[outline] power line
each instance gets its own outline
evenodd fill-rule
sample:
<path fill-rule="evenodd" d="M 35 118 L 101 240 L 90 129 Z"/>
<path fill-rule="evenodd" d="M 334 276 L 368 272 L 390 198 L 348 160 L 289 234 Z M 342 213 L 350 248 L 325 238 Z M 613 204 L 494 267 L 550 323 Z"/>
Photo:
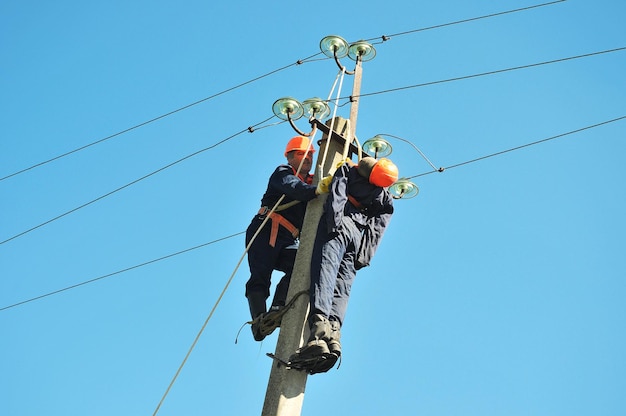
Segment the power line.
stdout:
<path fill-rule="evenodd" d="M 254 82 L 284 70 L 292 66 L 320 59 L 312 59 L 321 54 L 321 51 L 308 57 L 269 72 L 265 74 L 231 87 L 212 95 L 151 119 L 128 128 L 88 144 L 30 166 L 0 178 L 0 181 L 5 180 L 70 155 L 139 128 L 157 121 L 187 109 Z M 480 16 L 461 20 L 397 33 L 390 35 L 382 35 L 383 41 L 389 40 L 390 37 L 396 37 L 439 28 L 470 22 L 522 11 L 563 2 L 567 0 L 560 0 L 551 2 Z M 379 38 L 372 38 L 366 41 L 372 41 Z M 330 59 L 324 56 L 323 60 Z"/>
<path fill-rule="evenodd" d="M 626 115 L 620 117 L 584 127 L 563 133 L 543 139 L 533 142 L 508 149 L 459 163 L 451 165 L 440 170 L 435 170 L 412 176 L 411 176 L 406 179 L 413 179 L 419 177 L 428 175 L 436 172 L 440 172 L 472 163 L 521 149 L 542 143 L 573 134 L 622 120 L 626 119 Z"/>
<path fill-rule="evenodd" d="M 302 60 L 292 64 L 288 65 L 225 90 L 211 96 L 195 102 L 122 131 L 48 160 L 1 178 L 0 181 L 53 161 L 69 155 L 148 124 L 174 114 L 248 84 L 295 65 L 302 64 Z M 25 234 L 87 206 L 185 160 L 214 147 L 246 131 L 252 132 L 252 128 L 250 127 L 211 146 L 184 157 L 151 173 L 78 207 L 1 242 L 3 244 Z M 489 75 L 569 60 L 606 53 L 624 50 L 626 47 L 614 49 L 538 63 L 455 78 L 414 85 L 360 95 L 360 97 L 379 94 L 441 83 L 454 81 Z M 567 0 L 560 0 L 542 4 L 453 22 L 394 34 L 388 36 L 400 36 L 418 32 L 477 20 L 563 2 Z M 445 168 L 449 169 L 528 146 L 590 128 L 622 119 L 622 117 L 617 119 L 591 126 L 533 143 L 465 162 Z M 319 55 L 319 53 L 306 58 L 307 60 Z M 66 288 L 52 293 L 58 293 Z M 421 174 L 413 177 L 425 175 Z M 80 284 L 72 287 L 83 285 Z"/>
<path fill-rule="evenodd" d="M 0 182 L 4 180 L 44 165 L 67 156 L 108 140 L 129 132 L 152 123 L 197 105 L 244 86 L 284 70 L 292 66 L 302 64 L 314 57 L 321 54 L 320 52 L 300 60 L 296 62 L 271 71 L 265 74 L 239 84 L 212 95 L 179 108 L 141 123 L 108 136 L 88 144 L 56 156 L 10 174 L 0 178 Z"/>
<path fill-rule="evenodd" d="M 545 6 L 552 5 L 566 1 L 567 0 L 559 0 L 546 3 L 500 12 L 481 16 L 472 18 L 465 19 L 453 22 L 436 25 L 419 29 L 401 32 L 395 34 L 389 35 L 384 35 L 381 37 L 383 41 L 389 40 L 389 38 L 394 37 L 411 34 L 423 31 L 440 28 L 453 25 L 499 16 L 512 13 L 524 11 Z M 370 42 L 379 38 L 373 38 L 366 40 Z"/>
<path fill-rule="evenodd" d="M 133 185 L 173 166 L 201 153 L 214 148 L 239 135 L 247 131 L 251 132 L 255 131 L 253 127 L 248 127 L 218 142 L 213 145 L 190 154 L 137 179 L 90 201 L 37 225 L 0 242 L 1 245 L 26 234 L 79 210 L 105 198 Z M 275 116 L 272 116 L 253 126 L 255 127 L 273 118 Z"/>
<path fill-rule="evenodd" d="M 577 59 L 626 50 L 626 46 L 612 49 L 595 52 L 579 55 L 547 61 L 508 68 L 458 77 L 412 85 L 400 87 L 374 92 L 361 94 L 357 96 L 341 97 L 339 99 L 346 100 L 362 97 L 377 95 L 409 89 L 433 85 L 450 82 L 474 78 L 501 73 L 524 69 Z"/>
<path fill-rule="evenodd" d="M 145 262 L 111 273 L 51 292 L 0 308 L 1 311 L 15 307 L 69 290 L 85 285 L 128 271 L 154 263 L 222 241 L 232 238 L 245 233 L 244 231 L 230 235 L 196 246 L 189 248 Z M 626 115 L 620 117 L 580 128 L 536 141 L 466 161 L 435 170 L 407 177 L 407 179 L 412 179 L 428 175 L 437 172 L 443 172 L 447 170 L 511 152 L 573 134 L 605 125 L 625 119 Z M 412 145 L 410 141 L 388 134 L 383 134 L 405 141 Z"/>
<path fill-rule="evenodd" d="M 593 56 L 626 50 L 626 46 L 612 49 L 600 51 L 536 63 L 519 66 L 464 76 L 401 87 L 369 93 L 361 94 L 358 97 L 377 95 L 409 89 L 456 81 L 518 70 L 561 62 Z M 40 224 L 0 242 L 0 245 L 12 240 L 80 209 L 134 184 L 191 157 L 210 149 L 246 131 L 252 132 L 253 128 L 249 127 L 210 147 L 203 149 L 176 161 L 149 174 L 102 196 Z M 352 99 L 356 97 L 342 97 L 339 99 Z M 263 123 L 273 117 L 271 117 L 256 125 Z"/>
<path fill-rule="evenodd" d="M 0 311 L 2 311 L 57 294 L 101 280 L 125 272 L 170 258 L 182 254 L 219 242 L 244 234 L 245 230 L 241 232 L 224 237 L 193 247 L 173 253 L 145 262 L 92 279 L 76 284 L 57 290 L 10 305 L 0 308 Z"/>
<path fill-rule="evenodd" d="M 534 67 L 593 56 L 626 50 L 626 46 L 612 49 L 600 51 L 536 63 L 519 66 L 464 76 L 401 87 L 369 93 L 361 94 L 357 97 L 362 97 L 376 95 L 443 83 L 468 79 Z M 245 129 L 221 141 L 214 145 L 191 154 L 119 188 L 78 207 L 64 213 L 47 221 L 0 242 L 0 245 L 12 240 L 80 209 L 85 207 L 157 173 L 198 154 L 215 147 L 220 144 L 246 131 L 253 131 L 252 126 Z M 339 99 L 352 99 L 356 97 L 342 97 Z M 258 125 L 272 118 L 271 117 L 256 125 Z"/>

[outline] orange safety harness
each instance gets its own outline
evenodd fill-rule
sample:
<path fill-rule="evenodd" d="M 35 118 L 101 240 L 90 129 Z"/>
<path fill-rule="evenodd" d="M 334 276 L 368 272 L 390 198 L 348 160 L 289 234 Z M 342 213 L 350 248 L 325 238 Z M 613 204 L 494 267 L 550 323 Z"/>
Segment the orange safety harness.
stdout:
<path fill-rule="evenodd" d="M 295 200 L 278 206 L 273 212 L 266 206 L 261 207 L 257 215 L 268 216 L 271 222 L 270 239 L 269 243 L 271 247 L 275 247 L 276 240 L 278 235 L 279 227 L 282 226 L 288 230 L 295 239 L 299 237 L 300 230 L 296 227 L 288 220 L 277 212 L 286 209 L 301 202 L 302 201 Z M 304 179 L 299 173 L 297 177 L 304 182 L 310 185 L 313 180 L 313 175 L 307 175 Z M 298 171 L 291 166 L 295 176 Z"/>
<path fill-rule="evenodd" d="M 258 214 L 263 216 L 267 215 L 271 222 L 270 238 L 269 243 L 271 247 L 275 247 L 275 245 L 277 238 L 279 227 L 282 226 L 290 232 L 294 238 L 298 238 L 300 230 L 284 217 L 280 214 L 275 211 L 271 213 L 268 207 L 264 206 L 259 210 Z M 276 209 L 280 208 L 280 206 Z"/>

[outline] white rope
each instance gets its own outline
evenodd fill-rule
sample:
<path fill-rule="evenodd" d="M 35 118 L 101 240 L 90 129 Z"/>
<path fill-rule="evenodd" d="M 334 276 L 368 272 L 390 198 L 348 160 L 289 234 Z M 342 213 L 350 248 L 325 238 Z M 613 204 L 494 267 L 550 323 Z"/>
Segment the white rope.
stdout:
<path fill-rule="evenodd" d="M 205 321 L 180 365 L 157 406 L 152 416 L 156 416 L 161 406 L 181 371 L 196 345 L 199 339 L 222 299 L 225 293 L 232 281 L 242 262 L 256 238 L 267 222 L 285 197 L 287 195 L 283 194 L 274 205 L 264 219 L 250 240 L 245 249 L 236 266 Z M 296 171 L 296 176 L 298 176 L 302 167 L 304 161 L 308 155 L 312 147 L 309 145 Z M 311 138 L 311 144 L 313 141 Z"/>
<path fill-rule="evenodd" d="M 337 78 L 340 78 L 339 86 L 335 100 L 333 114 L 331 119 L 331 123 L 329 127 L 329 132 L 327 142 L 324 151 L 323 156 L 319 165 L 321 176 L 324 177 L 324 173 L 322 169 L 325 164 L 331 136 L 334 130 L 334 124 L 336 116 L 342 86 L 345 75 L 345 67 L 342 67 L 338 74 L 332 89 L 329 94 L 328 101 L 330 101 L 330 98 L 337 82 Z M 331 172 L 333 168 L 331 166 L 331 170 L 327 173 L 331 174 L 335 172 Z"/>
<path fill-rule="evenodd" d="M 332 94 L 334 90 L 341 75 L 345 72 L 344 70 L 340 70 L 337 74 L 334 81 L 326 101 L 330 101 Z"/>

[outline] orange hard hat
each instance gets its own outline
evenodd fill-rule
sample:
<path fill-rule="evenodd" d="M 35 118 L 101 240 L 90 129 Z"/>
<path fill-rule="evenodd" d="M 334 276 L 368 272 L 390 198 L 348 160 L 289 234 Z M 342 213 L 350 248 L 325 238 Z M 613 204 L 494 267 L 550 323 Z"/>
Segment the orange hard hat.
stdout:
<path fill-rule="evenodd" d="M 301 151 L 307 151 L 311 154 L 315 152 L 313 146 L 308 138 L 301 136 L 296 136 L 289 140 L 287 144 L 284 155 L 286 156 L 289 152 L 298 150 Z"/>
<path fill-rule="evenodd" d="M 388 187 L 397 181 L 399 174 L 397 166 L 387 158 L 382 158 L 378 160 L 371 157 L 363 157 L 359 163 L 358 168 L 359 173 L 363 176 L 366 177 L 371 184 L 381 187 Z"/>

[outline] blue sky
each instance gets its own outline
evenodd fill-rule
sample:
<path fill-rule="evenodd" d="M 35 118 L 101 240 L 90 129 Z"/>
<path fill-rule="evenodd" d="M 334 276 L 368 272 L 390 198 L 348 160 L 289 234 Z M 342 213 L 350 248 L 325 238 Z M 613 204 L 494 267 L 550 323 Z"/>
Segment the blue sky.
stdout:
<path fill-rule="evenodd" d="M 364 64 L 357 134 L 361 141 L 383 132 L 415 144 L 436 166 L 461 165 L 437 174 L 408 143 L 390 138 L 401 175 L 413 177 L 421 192 L 413 199 L 396 201 L 396 213 L 371 266 L 357 276 L 343 332 L 344 358 L 340 369 L 308 378 L 302 415 L 315 415 L 332 408 L 334 414 L 514 415 L 623 415 L 626 408 L 626 266 L 624 262 L 626 149 L 626 50 L 597 53 L 626 47 L 625 4 L 618 0 L 569 1 L 462 23 L 446 24 L 540 4 L 528 1 L 346 2 L 331 8 L 316 3 L 219 2 L 60 2 L 4 1 L 0 7 L 1 88 L 0 191 L 0 354 L 0 415 L 151 415 L 244 252 L 243 236 L 239 235 L 121 273 L 116 272 L 244 231 L 257 208 L 271 171 L 283 161 L 284 144 L 295 132 L 272 115 L 272 104 L 280 97 L 328 97 L 337 72 L 335 63 L 318 55 L 320 40 L 331 33 L 352 42 L 370 38 L 378 55 Z M 276 334 L 257 344 L 246 326 L 235 345 L 236 333 L 249 316 L 243 288 L 249 272 L 244 261 L 159 411 L 159 415 L 260 415 L 272 361 L 264 355 L 275 350 Z M 463 165 L 472 160 L 616 119 L 606 124 Z M 99 143 L 17 175 L 13 173 L 108 137 Z M 595 55 L 481 76 L 475 75 L 589 54 Z M 90 283 L 17 306 L 10 305 L 95 279 Z M 353 80 L 346 76 L 341 96 L 349 97 Z M 349 105 L 342 105 L 336 114 L 348 118 Z"/>

